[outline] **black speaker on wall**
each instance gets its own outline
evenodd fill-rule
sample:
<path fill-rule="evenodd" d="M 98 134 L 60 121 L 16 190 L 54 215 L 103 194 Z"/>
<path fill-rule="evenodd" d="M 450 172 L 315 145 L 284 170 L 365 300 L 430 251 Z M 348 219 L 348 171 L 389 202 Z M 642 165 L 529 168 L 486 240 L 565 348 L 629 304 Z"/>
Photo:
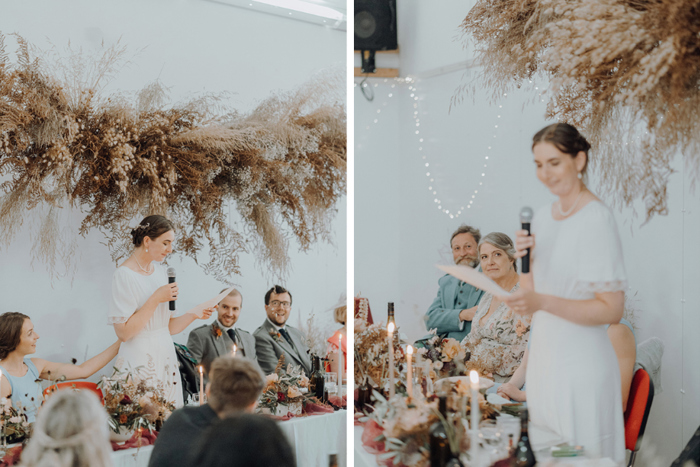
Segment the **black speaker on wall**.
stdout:
<path fill-rule="evenodd" d="M 397 37 L 397 27 L 396 0 L 354 0 L 354 50 L 395 50 L 398 48 Z"/>

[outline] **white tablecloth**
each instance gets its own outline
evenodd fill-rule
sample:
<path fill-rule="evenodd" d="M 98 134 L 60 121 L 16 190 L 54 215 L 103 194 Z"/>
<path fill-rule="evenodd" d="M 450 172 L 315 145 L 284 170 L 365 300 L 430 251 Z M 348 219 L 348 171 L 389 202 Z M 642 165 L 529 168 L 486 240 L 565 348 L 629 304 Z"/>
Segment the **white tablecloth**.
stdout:
<path fill-rule="evenodd" d="M 137 449 L 135 448 L 112 452 L 110 456 L 114 467 L 147 467 L 153 448 L 153 446 L 148 446 Z"/>
<path fill-rule="evenodd" d="M 280 423 L 280 427 L 287 437 L 295 452 L 298 467 L 328 467 L 329 454 L 338 454 L 339 467 L 346 467 L 347 410 L 341 410 L 332 414 L 316 415 L 291 419 Z M 130 449 L 112 452 L 111 457 L 115 467 L 147 467 L 153 446 L 148 446 L 138 449 Z"/>
<path fill-rule="evenodd" d="M 296 418 L 280 423 L 280 427 L 287 437 L 295 451 L 298 467 L 328 467 L 329 454 L 338 454 L 339 466 L 346 467 L 347 410 L 341 410 L 331 414 L 318 415 Z"/>
<path fill-rule="evenodd" d="M 602 459 L 589 459 L 585 457 L 577 457 L 555 458 L 551 457 L 548 450 L 536 453 L 539 464 L 544 466 L 567 465 L 573 465 L 577 467 L 615 467 L 615 463 L 610 459 L 606 458 Z M 364 428 L 360 426 L 354 426 L 354 461 L 355 467 L 378 467 L 379 465 L 376 460 L 376 456 L 369 453 L 363 447 L 361 438 Z"/>

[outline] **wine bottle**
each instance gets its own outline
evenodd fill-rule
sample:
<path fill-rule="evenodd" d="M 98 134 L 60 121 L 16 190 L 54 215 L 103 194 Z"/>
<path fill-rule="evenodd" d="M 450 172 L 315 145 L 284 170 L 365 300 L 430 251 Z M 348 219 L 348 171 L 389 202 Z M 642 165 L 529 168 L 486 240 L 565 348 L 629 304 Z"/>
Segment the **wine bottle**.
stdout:
<path fill-rule="evenodd" d="M 520 414 L 521 420 L 521 436 L 515 448 L 513 465 L 517 467 L 532 467 L 537 463 L 529 441 L 528 428 L 528 408 L 523 408 Z"/>
<path fill-rule="evenodd" d="M 387 324 L 391 322 L 396 326 L 396 324 L 394 314 L 394 303 L 392 302 L 388 302 L 388 313 Z"/>
<path fill-rule="evenodd" d="M 313 367 L 311 376 L 309 380 L 309 390 L 314 396 L 320 400 L 324 400 L 324 375 L 320 363 L 320 358 L 315 355 L 312 358 L 312 363 Z"/>
<path fill-rule="evenodd" d="M 337 454 L 330 454 L 329 457 L 329 462 L 328 466 L 331 467 L 338 467 L 338 461 Z"/>
<path fill-rule="evenodd" d="M 445 467 L 447 463 L 453 456 L 450 447 L 447 430 L 443 424 L 442 420 L 438 420 L 431 426 L 429 434 L 430 452 L 430 467 Z M 439 396 L 439 404 L 438 408 L 444 420 L 447 420 L 447 400 L 446 396 Z"/>

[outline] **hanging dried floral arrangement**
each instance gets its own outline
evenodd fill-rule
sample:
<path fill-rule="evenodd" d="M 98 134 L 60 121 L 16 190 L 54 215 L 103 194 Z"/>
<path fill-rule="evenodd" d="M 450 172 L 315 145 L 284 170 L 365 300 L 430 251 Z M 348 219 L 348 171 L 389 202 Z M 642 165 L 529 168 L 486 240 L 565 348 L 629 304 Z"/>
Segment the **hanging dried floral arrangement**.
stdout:
<path fill-rule="evenodd" d="M 128 231 L 144 215 L 157 213 L 171 217 L 177 229 L 177 251 L 200 261 L 204 271 L 223 281 L 238 272 L 238 253 L 250 250 L 279 277 L 287 272 L 289 236 L 295 238 L 303 251 L 318 240 L 330 240 L 330 223 L 346 185 L 346 116 L 344 100 L 344 76 L 337 72 L 323 73 L 294 92 L 274 94 L 249 113 L 230 112 L 214 95 L 167 107 L 165 89 L 158 83 L 142 89 L 136 100 L 118 95 L 103 97 L 100 92 L 109 76 L 114 73 L 124 50 L 114 46 L 89 63 L 81 53 L 63 59 L 58 70 L 52 69 L 20 36 L 16 65 L 11 62 L 0 34 L 0 183 L 0 245 L 8 246 L 22 224 L 27 210 L 43 207 L 41 224 L 34 234 L 34 257 L 46 263 L 53 274 L 60 264 L 70 269 L 78 235 L 66 240 L 58 218 L 61 208 L 73 208 L 82 216 L 78 232 L 83 236 L 95 230 L 105 234 L 114 262 L 130 254 Z M 243 231 L 234 231 L 226 214 L 233 204 L 243 221 Z"/>
<path fill-rule="evenodd" d="M 549 79 L 547 117 L 565 121 L 581 128 L 594 145 L 591 161 L 599 176 L 601 193 L 619 206 L 632 206 L 635 200 L 644 199 L 647 221 L 654 215 L 667 213 L 666 191 L 674 155 L 681 153 L 694 182 L 700 178 L 700 22 L 700 8 L 695 0 L 479 0 L 461 25 L 466 37 L 476 41 L 478 62 L 484 67 L 479 80 L 497 94 L 514 87 L 527 86 L 529 80 L 538 75 Z"/>

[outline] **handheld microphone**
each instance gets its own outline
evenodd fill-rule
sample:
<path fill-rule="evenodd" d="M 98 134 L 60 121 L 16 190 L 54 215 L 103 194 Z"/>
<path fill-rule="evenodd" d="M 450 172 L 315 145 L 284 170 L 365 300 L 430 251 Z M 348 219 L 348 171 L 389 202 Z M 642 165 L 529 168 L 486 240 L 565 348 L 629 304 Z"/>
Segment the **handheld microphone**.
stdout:
<path fill-rule="evenodd" d="M 168 283 L 174 283 L 176 275 L 175 268 L 171 267 L 167 268 Z M 169 310 L 174 311 L 176 308 L 175 301 L 173 300 L 169 302 Z"/>
<path fill-rule="evenodd" d="M 523 207 L 520 212 L 520 216 L 521 226 L 523 230 L 527 230 L 529 236 L 530 234 L 530 229 L 531 221 L 534 215 L 533 210 L 529 207 Z M 521 259 L 521 271 L 526 274 L 530 272 L 530 248 L 527 248 L 526 253 Z"/>

